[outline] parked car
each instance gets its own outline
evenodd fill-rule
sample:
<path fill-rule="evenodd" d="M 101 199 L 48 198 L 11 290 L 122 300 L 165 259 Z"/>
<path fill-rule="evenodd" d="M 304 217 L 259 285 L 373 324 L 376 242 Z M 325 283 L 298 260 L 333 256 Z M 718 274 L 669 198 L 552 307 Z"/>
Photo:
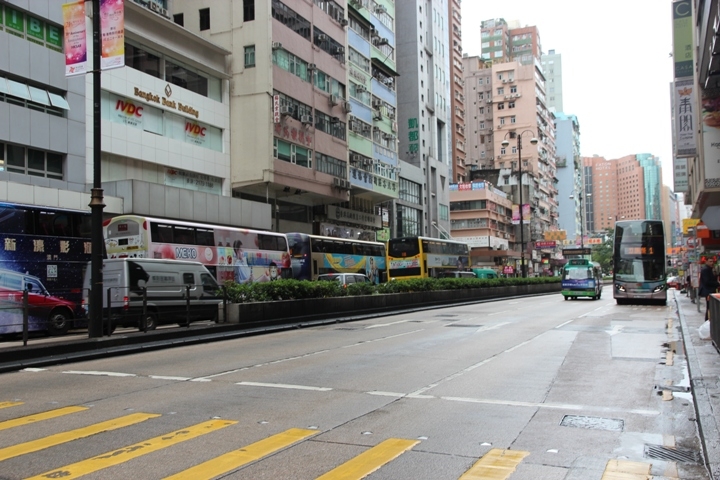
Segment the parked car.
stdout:
<path fill-rule="evenodd" d="M 46 331 L 51 335 L 65 335 L 71 327 L 75 327 L 75 319 L 84 318 L 84 310 L 76 303 L 50 294 L 38 277 L 6 269 L 0 269 L 0 303 L 6 308 L 15 306 L 22 308 L 24 289 L 28 290 L 28 305 L 29 327 L 30 331 Z M 18 329 L 7 326 L 1 326 L 3 333 L 10 333 Z M 9 322 L 16 323 L 9 315 L 8 317 Z M 14 325 L 19 327 L 22 332 L 22 326 Z"/>
<path fill-rule="evenodd" d="M 669 278 L 668 276 L 666 283 L 668 288 L 670 288 L 681 289 L 683 285 L 683 282 L 680 276 L 670 276 Z"/>
<path fill-rule="evenodd" d="M 349 284 L 358 283 L 370 283 L 370 278 L 363 274 L 349 273 L 332 273 L 330 274 L 324 274 L 318 275 L 317 281 L 333 281 L 341 283 L 346 289 Z"/>
<path fill-rule="evenodd" d="M 437 278 L 477 278 L 476 274 L 472 272 L 466 271 L 442 271 L 438 273 Z"/>

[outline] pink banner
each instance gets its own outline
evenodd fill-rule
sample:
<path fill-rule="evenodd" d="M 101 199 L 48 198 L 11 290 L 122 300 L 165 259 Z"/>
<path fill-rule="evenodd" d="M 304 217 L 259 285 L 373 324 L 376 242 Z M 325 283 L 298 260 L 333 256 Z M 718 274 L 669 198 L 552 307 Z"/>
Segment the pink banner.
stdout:
<path fill-rule="evenodd" d="M 80 0 L 72 3 L 63 4 L 62 7 L 64 27 L 64 46 L 66 61 L 66 76 L 71 76 L 80 74 L 84 74 L 87 70 L 87 44 L 85 6 L 84 0 Z"/>
<path fill-rule="evenodd" d="M 124 59 L 124 0 L 100 0 L 101 35 L 102 45 L 101 69 L 103 70 L 121 67 L 125 66 Z"/>

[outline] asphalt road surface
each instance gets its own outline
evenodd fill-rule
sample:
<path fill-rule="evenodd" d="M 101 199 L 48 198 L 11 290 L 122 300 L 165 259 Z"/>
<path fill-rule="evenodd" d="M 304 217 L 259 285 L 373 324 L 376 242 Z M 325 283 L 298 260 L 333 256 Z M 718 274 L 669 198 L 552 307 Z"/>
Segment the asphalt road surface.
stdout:
<path fill-rule="evenodd" d="M 560 294 L 443 308 L 199 345 L 0 374 L 0 478 L 159 479 L 163 478 L 292 479 L 526 479 L 531 480 L 648 479 L 709 479 L 700 459 L 700 446 L 677 318 L 673 306 L 616 306 L 607 293 L 601 300 L 564 301 Z"/>

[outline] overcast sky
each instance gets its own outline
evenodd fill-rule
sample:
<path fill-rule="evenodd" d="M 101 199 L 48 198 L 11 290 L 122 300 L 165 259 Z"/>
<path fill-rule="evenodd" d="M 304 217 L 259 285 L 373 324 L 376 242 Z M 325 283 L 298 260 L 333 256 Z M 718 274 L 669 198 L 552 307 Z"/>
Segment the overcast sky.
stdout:
<path fill-rule="evenodd" d="M 671 0 L 605 0 L 598 2 L 571 0 L 466 0 L 461 3 L 463 52 L 471 56 L 480 55 L 480 22 L 487 19 L 503 18 L 507 21 L 518 20 L 522 26 L 538 26 L 543 54 L 553 49 L 562 56 L 564 113 L 577 115 L 580 127 L 581 156 L 599 155 L 611 160 L 629 154 L 650 153 L 661 158 L 663 169 L 663 183 L 672 188 L 672 135 L 670 115 L 670 84 L 673 75 L 672 52 Z"/>

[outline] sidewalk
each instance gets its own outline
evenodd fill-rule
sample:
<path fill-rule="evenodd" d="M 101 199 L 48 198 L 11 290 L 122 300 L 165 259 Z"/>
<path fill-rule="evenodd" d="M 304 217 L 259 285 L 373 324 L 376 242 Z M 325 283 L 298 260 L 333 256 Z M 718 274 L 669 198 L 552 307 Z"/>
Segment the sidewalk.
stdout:
<path fill-rule="evenodd" d="M 701 307 L 698 313 L 697 304 L 692 303 L 688 297 L 677 290 L 670 290 L 667 301 L 673 302 L 673 296 L 677 306 L 685 352 L 688 362 L 692 391 L 694 399 L 699 431 L 712 477 L 720 479 L 720 407 L 720 354 L 711 341 L 699 339 L 698 328 L 704 322 L 705 308 L 705 299 L 700 302 Z"/>

